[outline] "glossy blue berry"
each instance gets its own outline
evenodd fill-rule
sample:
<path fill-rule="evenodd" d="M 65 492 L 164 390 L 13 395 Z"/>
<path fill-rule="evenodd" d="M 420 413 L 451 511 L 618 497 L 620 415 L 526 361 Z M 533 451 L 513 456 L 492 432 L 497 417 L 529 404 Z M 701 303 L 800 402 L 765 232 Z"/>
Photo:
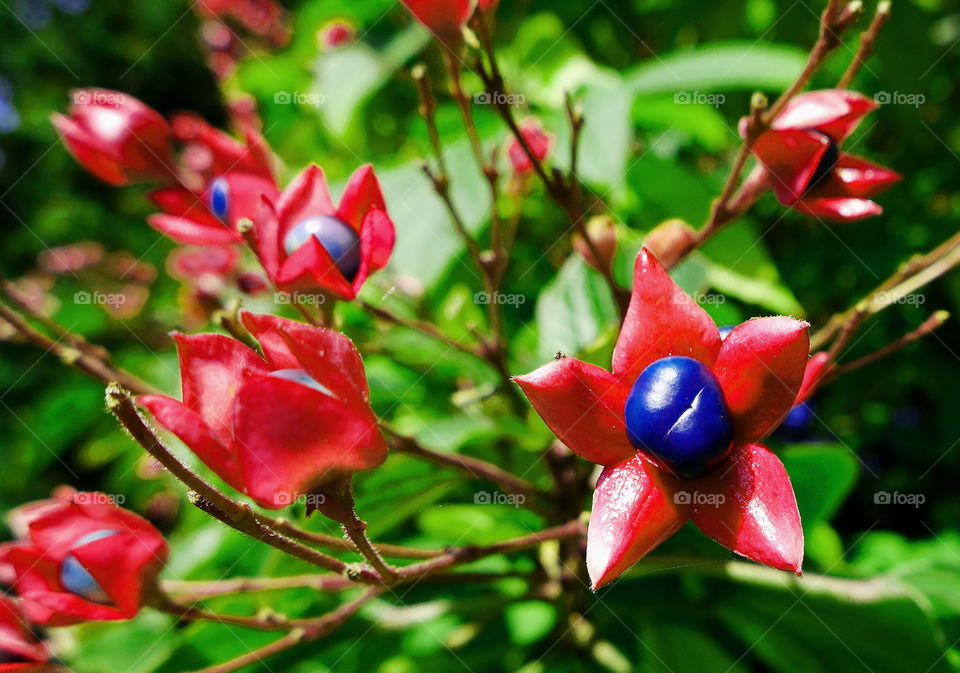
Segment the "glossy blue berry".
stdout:
<path fill-rule="evenodd" d="M 106 592 L 89 572 L 71 552 L 65 557 L 61 566 L 60 581 L 63 587 L 68 591 L 92 602 L 103 604 L 109 604 L 113 602 Z M 72 547 L 77 548 L 95 541 L 117 534 L 120 531 L 104 529 L 82 536 Z"/>
<path fill-rule="evenodd" d="M 734 325 L 725 325 L 719 327 L 719 335 L 721 340 L 725 340 L 729 334 L 733 331 L 736 326 Z"/>
<path fill-rule="evenodd" d="M 703 475 L 718 463 L 729 451 L 733 437 L 732 427 L 720 385 L 710 370 L 697 360 L 688 357 L 674 356 L 657 360 L 642 371 L 633 386 L 626 402 L 625 417 L 628 436 L 635 446 L 651 455 L 664 467 L 680 477 L 693 478 Z"/>
<path fill-rule="evenodd" d="M 230 195 L 229 184 L 226 179 L 222 177 L 218 177 L 212 181 L 208 190 L 208 206 L 217 218 L 223 221 L 227 220 L 230 202 Z"/>
<path fill-rule="evenodd" d="M 310 376 L 305 370 L 299 369 L 282 369 L 271 372 L 270 376 L 287 380 L 312 388 L 333 397 L 333 393 L 327 388 Z"/>
<path fill-rule="evenodd" d="M 313 236 L 327 251 L 346 279 L 352 280 L 359 269 L 361 261 L 361 246 L 359 237 L 352 227 L 335 217 L 328 215 L 321 215 L 307 218 L 299 222 L 290 229 L 284 237 L 283 246 L 287 255 L 291 255 Z"/>

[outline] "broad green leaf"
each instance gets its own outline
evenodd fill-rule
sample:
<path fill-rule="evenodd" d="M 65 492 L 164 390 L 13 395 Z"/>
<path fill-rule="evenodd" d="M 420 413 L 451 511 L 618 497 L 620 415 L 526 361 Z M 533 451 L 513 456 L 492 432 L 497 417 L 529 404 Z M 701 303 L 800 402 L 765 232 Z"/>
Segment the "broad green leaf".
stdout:
<path fill-rule="evenodd" d="M 859 474 L 860 462 L 850 450 L 838 445 L 824 444 L 820 445 L 794 445 L 781 452 L 780 456 L 788 472 L 795 491 L 805 531 L 810 531 L 816 523 L 829 521 L 851 490 Z"/>
<path fill-rule="evenodd" d="M 567 259 L 555 280 L 545 287 L 538 298 L 535 312 L 540 336 L 540 351 L 542 360 L 546 361 L 559 351 L 572 355 L 584 349 L 601 336 L 605 327 L 617 321 L 617 310 L 607 285 L 602 276 L 587 265 L 579 255 L 572 255 Z"/>

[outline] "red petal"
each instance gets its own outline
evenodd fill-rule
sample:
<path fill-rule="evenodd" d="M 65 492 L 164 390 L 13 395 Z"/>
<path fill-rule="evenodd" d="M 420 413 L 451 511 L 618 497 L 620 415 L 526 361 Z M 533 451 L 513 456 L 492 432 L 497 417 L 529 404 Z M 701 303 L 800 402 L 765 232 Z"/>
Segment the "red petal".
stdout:
<path fill-rule="evenodd" d="M 316 381 L 330 390 L 338 399 L 354 406 L 357 414 L 367 414 L 375 420 L 369 407 L 369 391 L 362 360 L 359 353 L 349 338 L 333 330 L 314 327 L 291 321 L 281 329 L 281 335 L 302 368 Z"/>
<path fill-rule="evenodd" d="M 613 355 L 613 372 L 625 385 L 631 385 L 646 366 L 661 358 L 669 356 L 688 356 L 700 361 L 709 367 L 713 365 L 719 351 L 721 342 L 717 326 L 706 312 L 674 283 L 660 263 L 647 249 L 643 247 L 636 260 L 633 291 L 629 307 Z"/>
<path fill-rule="evenodd" d="M 208 427 L 226 443 L 232 436 L 234 398 L 245 371 L 264 372 L 269 371 L 265 362 L 253 351 L 234 339 L 222 335 L 204 334 L 189 336 L 174 334 L 179 351 L 184 405 L 198 413 Z"/>
<path fill-rule="evenodd" d="M 881 214 L 884 210 L 876 203 L 867 199 L 841 197 L 837 198 L 816 198 L 811 195 L 793 204 L 792 208 L 800 212 L 822 219 L 839 222 L 856 222 L 868 217 Z"/>
<path fill-rule="evenodd" d="M 161 395 L 145 395 L 137 398 L 137 402 L 151 413 L 158 423 L 174 434 L 209 468 L 234 489 L 243 492 L 243 485 L 238 466 L 232 452 L 232 434 L 218 437 L 207 425 L 199 414 L 177 400 Z"/>
<path fill-rule="evenodd" d="M 638 455 L 616 466 L 605 468 L 597 484 L 588 531 L 586 559 L 588 571 L 594 590 L 608 583 L 678 530 L 689 517 L 689 507 L 685 504 L 679 504 L 675 495 L 681 485 L 679 481 L 658 469 Z"/>
<path fill-rule="evenodd" d="M 821 159 L 828 149 L 829 141 L 823 136 L 809 131 L 788 129 L 763 133 L 753 145 L 752 150 L 757 159 L 767 172 L 767 181 L 780 202 L 785 205 L 791 205 L 803 195 Z"/>
<path fill-rule="evenodd" d="M 278 241 L 282 241 L 287 231 L 306 217 L 321 215 L 333 215 L 336 211 L 330 197 L 323 171 L 316 164 L 311 164 L 294 179 L 281 194 L 277 203 L 277 209 L 280 220 L 280 228 L 278 232 Z"/>
<path fill-rule="evenodd" d="M 386 211 L 386 207 L 380 187 L 371 165 L 367 164 L 357 169 L 351 177 L 344 191 L 336 214 L 339 219 L 353 227 L 357 232 L 361 231 L 362 224 L 369 211 L 374 210 Z"/>
<path fill-rule="evenodd" d="M 418 21 L 443 40 L 455 39 L 469 18 L 473 8 L 472 0 L 402 0 L 403 3 Z"/>
<path fill-rule="evenodd" d="M 147 194 L 147 198 L 159 207 L 165 214 L 189 219 L 201 224 L 216 228 L 223 228 L 223 224 L 209 209 L 205 204 L 201 195 L 182 187 L 175 186 L 153 190 Z"/>
<path fill-rule="evenodd" d="M 878 106 L 874 101 L 861 94 L 845 90 L 832 89 L 807 92 L 794 97 L 786 106 L 773 123 L 772 128 L 777 130 L 788 129 L 816 129 L 828 135 L 837 143 L 842 142 L 857 126 L 865 115 Z"/>
<path fill-rule="evenodd" d="M 356 413 L 353 407 L 310 387 L 279 378 L 252 373 L 241 387 L 236 398 L 236 451 L 249 496 L 264 508 L 277 509 L 291 504 L 291 499 L 304 495 L 331 480 L 380 465 L 386 459 L 387 447 L 378 429 L 368 415 Z"/>
<path fill-rule="evenodd" d="M 258 256 L 271 281 L 275 281 L 280 268 L 282 259 L 280 247 L 279 230 L 280 225 L 279 218 L 274 202 L 266 196 L 261 196 L 261 200 L 254 220 L 255 224 L 254 230 Z"/>
<path fill-rule="evenodd" d="M 240 219 L 246 218 L 252 220 L 257 216 L 261 201 L 261 197 L 265 196 L 271 200 L 278 197 L 278 192 L 272 180 L 248 173 L 233 172 L 223 176 L 229 186 L 229 205 L 228 216 L 230 228 L 235 230 Z"/>
<path fill-rule="evenodd" d="M 4 596 L 0 596 L 0 652 L 12 654 L 24 663 L 6 664 L 0 664 L 0 671 L 9 671 L 9 673 L 30 673 L 34 671 L 38 672 L 42 670 L 24 662 L 46 662 L 50 655 L 46 647 L 35 639 L 25 618 L 16 604 L 10 599 Z"/>
<path fill-rule="evenodd" d="M 316 237 L 312 236 L 281 264 L 276 280 L 277 288 L 289 292 L 308 292 L 325 291 L 344 299 L 352 299 L 356 294 L 354 288 L 345 278 L 326 249 Z"/>
<path fill-rule="evenodd" d="M 74 548 L 71 553 L 94 578 L 111 598 L 119 611 L 130 617 L 136 614 L 145 598 L 146 592 L 152 589 L 151 585 L 166 561 L 168 550 L 165 540 L 155 530 L 152 535 L 134 534 L 124 532 Z"/>
<path fill-rule="evenodd" d="M 219 222 L 214 226 L 206 225 L 191 219 L 161 214 L 154 214 L 147 217 L 147 223 L 159 232 L 180 243 L 191 245 L 223 245 L 237 242 L 239 237 L 225 225 Z"/>
<path fill-rule="evenodd" d="M 94 138 L 74 120 L 58 113 L 54 113 L 51 117 L 52 122 L 70 152 L 81 165 L 97 178 L 111 185 L 118 186 L 128 184 L 129 178 L 118 162 L 112 149 L 100 146 Z"/>
<path fill-rule="evenodd" d="M 379 210 L 373 210 L 368 213 L 363 223 L 361 233 L 361 264 L 353 281 L 352 286 L 354 294 L 358 293 L 366 279 L 369 275 L 383 268 L 388 264 L 395 242 L 395 231 L 393 223 L 385 211 Z"/>
<path fill-rule="evenodd" d="M 801 386 L 794 404 L 801 404 L 809 399 L 817 390 L 824 377 L 831 371 L 833 366 L 830 360 L 829 354 L 825 352 L 820 352 L 815 354 L 808 360 Z"/>
<path fill-rule="evenodd" d="M 831 175 L 829 182 L 822 187 L 818 187 L 812 196 L 819 198 L 834 196 L 846 196 L 870 198 L 884 191 L 903 178 L 900 174 L 890 169 L 853 155 L 841 153 L 837 165 Z"/>
<path fill-rule="evenodd" d="M 752 319 L 736 327 L 725 339 L 713 370 L 721 386 L 733 425 L 735 440 L 742 443 L 760 440 L 774 430 L 786 416 L 793 405 L 802 381 L 809 352 L 808 323 L 786 317 L 779 316 Z"/>
<path fill-rule="evenodd" d="M 546 365 L 529 374 L 514 378 L 535 409 L 554 434 L 575 453 L 584 459 L 603 465 L 615 465 L 634 456 L 636 451 L 627 436 L 624 418 L 624 408 L 629 389 L 606 370 L 570 357 L 566 357 Z"/>
<path fill-rule="evenodd" d="M 804 547 L 801 522 L 792 485 L 780 460 L 763 445 L 749 444 L 734 449 L 727 461 L 719 466 L 714 473 L 696 482 L 697 497 L 694 501 L 692 519 L 703 532 L 736 553 L 773 568 L 801 573 Z"/>

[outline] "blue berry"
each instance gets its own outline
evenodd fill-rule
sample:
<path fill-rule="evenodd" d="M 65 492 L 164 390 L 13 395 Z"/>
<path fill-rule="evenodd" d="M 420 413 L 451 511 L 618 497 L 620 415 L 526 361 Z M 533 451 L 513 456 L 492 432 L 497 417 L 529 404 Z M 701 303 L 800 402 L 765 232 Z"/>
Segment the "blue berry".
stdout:
<path fill-rule="evenodd" d="M 60 581 L 63 587 L 68 591 L 92 602 L 103 604 L 109 604 L 113 602 L 106 592 L 89 572 L 71 552 L 65 557 L 61 566 Z M 72 547 L 77 548 L 98 540 L 117 534 L 120 531 L 104 529 L 87 534 L 79 539 Z"/>
<path fill-rule="evenodd" d="M 283 243 L 286 254 L 291 255 L 313 236 L 324 247 L 347 280 L 352 280 L 359 269 L 361 261 L 361 246 L 359 237 L 353 228 L 334 216 L 326 215 L 307 217 L 295 225 L 286 233 Z"/>
<path fill-rule="evenodd" d="M 674 356 L 657 360 L 641 372 L 630 392 L 624 409 L 628 437 L 637 448 L 650 454 L 665 468 L 680 477 L 693 478 L 703 475 L 718 463 L 731 449 L 733 430 L 720 385 L 710 370 L 697 360 L 688 357 Z"/>
<path fill-rule="evenodd" d="M 230 202 L 229 183 L 224 177 L 218 177 L 212 181 L 208 190 L 208 204 L 211 210 L 218 219 L 225 222 L 228 215 Z"/>
<path fill-rule="evenodd" d="M 727 337 L 733 330 L 737 326 L 733 325 L 725 325 L 718 328 L 719 330 L 719 335 L 721 340 L 725 340 Z"/>
<path fill-rule="evenodd" d="M 305 370 L 299 369 L 282 369 L 271 372 L 270 376 L 287 380 L 312 388 L 333 397 L 333 393 L 327 388 L 310 376 Z"/>

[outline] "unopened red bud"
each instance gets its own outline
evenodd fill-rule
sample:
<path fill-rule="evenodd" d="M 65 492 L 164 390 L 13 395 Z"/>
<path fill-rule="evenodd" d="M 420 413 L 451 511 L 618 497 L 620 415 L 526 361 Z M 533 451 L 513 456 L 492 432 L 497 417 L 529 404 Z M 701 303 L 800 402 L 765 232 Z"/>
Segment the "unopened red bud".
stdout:
<path fill-rule="evenodd" d="M 586 224 L 586 233 L 592 246 L 579 234 L 574 235 L 574 247 L 590 266 L 602 273 L 611 268 L 617 245 L 615 225 L 609 216 L 595 216 Z M 594 252 L 599 256 L 599 260 L 595 257 Z"/>
<path fill-rule="evenodd" d="M 648 234 L 644 244 L 646 248 L 656 256 L 663 265 L 669 268 L 673 266 L 688 253 L 695 243 L 696 235 L 693 229 L 682 219 L 674 218 L 665 221 L 657 226 Z"/>

